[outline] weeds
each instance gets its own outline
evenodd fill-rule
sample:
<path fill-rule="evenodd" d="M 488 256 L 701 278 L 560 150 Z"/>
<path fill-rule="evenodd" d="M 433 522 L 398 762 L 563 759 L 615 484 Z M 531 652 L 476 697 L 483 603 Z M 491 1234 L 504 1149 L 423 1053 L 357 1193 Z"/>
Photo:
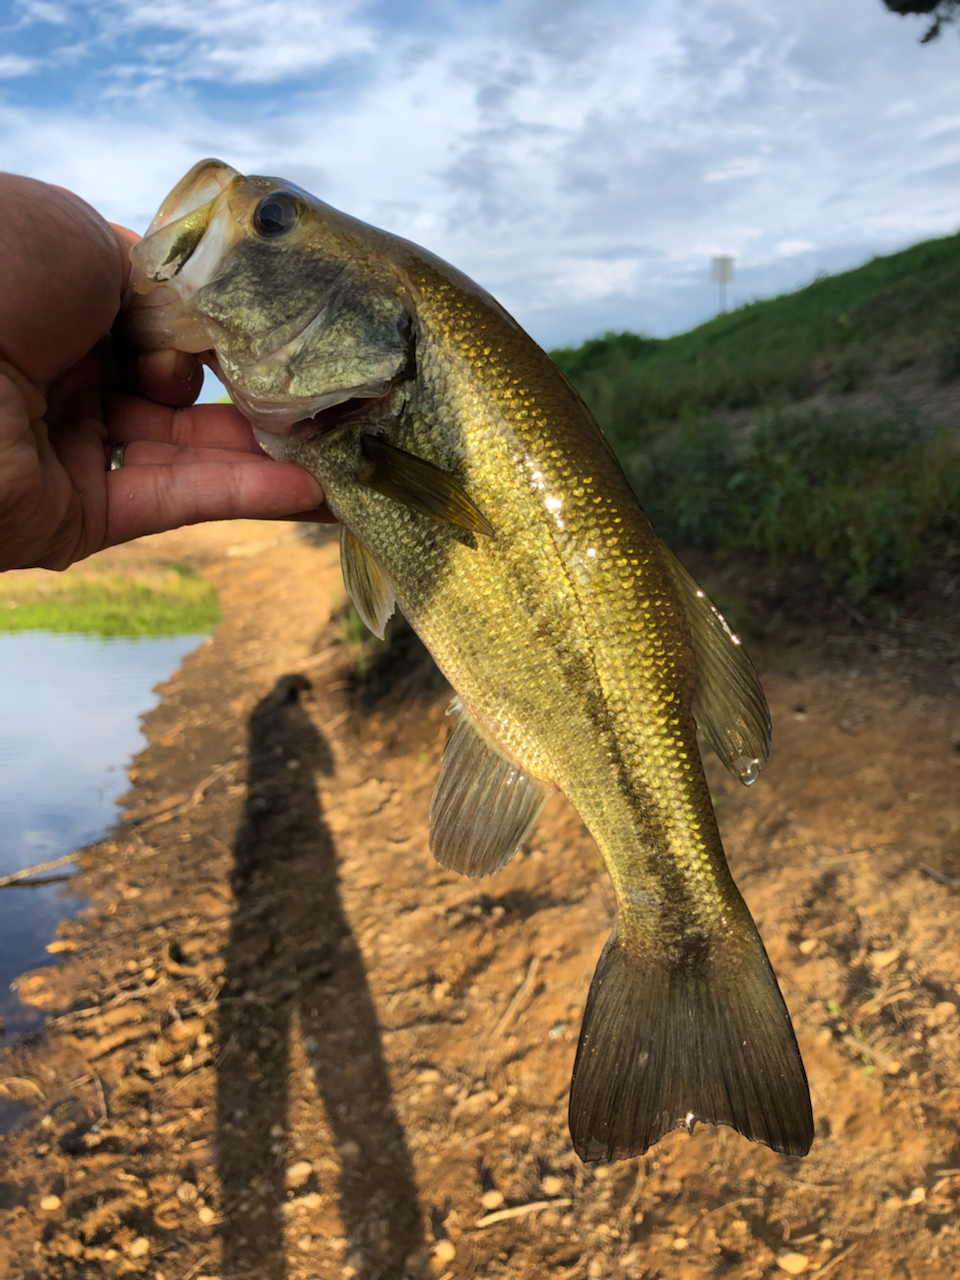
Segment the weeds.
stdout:
<path fill-rule="evenodd" d="M 744 552 L 761 553 L 776 562 L 810 559 L 820 566 L 825 585 L 859 603 L 872 594 L 903 588 L 931 554 L 946 546 L 960 510 L 960 453 L 912 415 L 881 419 L 863 414 L 771 414 L 763 417 L 748 438 L 737 442 L 722 422 L 685 413 L 678 431 L 663 435 L 630 466 L 635 487 L 654 523 L 669 543 L 698 547 L 731 559 Z"/>

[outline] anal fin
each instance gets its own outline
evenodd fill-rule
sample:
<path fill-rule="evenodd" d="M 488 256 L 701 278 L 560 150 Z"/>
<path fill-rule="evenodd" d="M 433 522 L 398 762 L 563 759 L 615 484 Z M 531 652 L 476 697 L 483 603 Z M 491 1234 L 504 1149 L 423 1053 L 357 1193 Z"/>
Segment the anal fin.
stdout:
<path fill-rule="evenodd" d="M 569 1118 L 574 1147 L 584 1161 L 619 1159 L 641 1154 L 673 1128 L 692 1130 L 696 1122 L 730 1125 L 750 1139 L 787 1155 L 804 1156 L 813 1141 L 813 1120 L 807 1080 L 788 1013 L 759 937 L 727 956 L 719 943 L 703 961 L 660 959 L 647 953 L 633 956 L 613 934 L 600 957 L 588 997 L 574 1069 Z"/>
<path fill-rule="evenodd" d="M 513 857 L 537 819 L 554 787 L 527 773 L 507 757 L 463 709 L 446 746 L 440 778 L 430 808 L 430 847 L 437 861 L 444 867 L 475 878 L 497 872 Z M 462 707 L 456 702 L 452 710 Z"/>
<path fill-rule="evenodd" d="M 383 640 L 386 623 L 393 614 L 396 603 L 396 596 L 392 585 L 373 556 L 346 525 L 341 525 L 341 567 L 345 587 L 365 625 L 379 638 Z"/>

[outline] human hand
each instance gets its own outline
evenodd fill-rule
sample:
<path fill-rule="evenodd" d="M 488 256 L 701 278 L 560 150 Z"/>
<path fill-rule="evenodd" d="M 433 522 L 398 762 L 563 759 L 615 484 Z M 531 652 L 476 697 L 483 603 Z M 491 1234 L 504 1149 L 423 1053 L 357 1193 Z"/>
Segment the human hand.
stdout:
<path fill-rule="evenodd" d="M 74 194 L 27 178 L 0 174 L 0 270 L 5 284 L 0 294 L 0 569 L 39 566 L 58 570 L 103 548 L 141 536 L 200 521 L 235 517 L 331 520 L 319 484 L 301 468 L 265 458 L 243 416 L 230 405 L 193 405 L 203 381 L 198 357 L 166 350 L 139 355 L 135 373 L 123 366 L 133 361 L 108 337 L 129 271 L 128 249 L 138 236 L 109 224 Z M 109 441 L 125 445 L 122 468 L 108 472 L 105 449 Z"/>

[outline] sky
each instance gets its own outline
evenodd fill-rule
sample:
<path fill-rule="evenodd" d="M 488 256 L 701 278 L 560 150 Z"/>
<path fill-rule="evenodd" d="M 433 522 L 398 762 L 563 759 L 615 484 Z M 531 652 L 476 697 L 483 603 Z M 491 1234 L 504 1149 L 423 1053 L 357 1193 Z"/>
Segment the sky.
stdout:
<path fill-rule="evenodd" d="M 960 39 L 956 28 L 923 47 L 924 19 L 899 19 L 876 0 L 486 0 L 6 0 L 0 8 L 0 167 L 71 187 L 111 219 L 143 231 L 169 188 L 200 158 L 214 155 L 244 172 L 281 176 L 353 215 L 408 237 L 457 265 L 496 296 L 542 346 L 569 345 L 612 328 L 665 336 L 688 329 L 717 312 L 719 291 L 709 278 L 712 255 L 733 254 L 737 263 L 727 305 L 774 295 L 960 226 Z"/>

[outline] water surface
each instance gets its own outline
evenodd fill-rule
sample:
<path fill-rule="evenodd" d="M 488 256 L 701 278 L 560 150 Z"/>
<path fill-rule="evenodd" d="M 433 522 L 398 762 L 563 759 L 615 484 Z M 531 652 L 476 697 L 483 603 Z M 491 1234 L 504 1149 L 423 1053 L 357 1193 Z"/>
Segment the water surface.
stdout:
<path fill-rule="evenodd" d="M 153 686 L 173 673 L 183 656 L 202 642 L 197 635 L 151 638 L 113 638 L 36 631 L 0 635 L 0 875 L 60 857 L 102 836 L 118 815 L 114 799 L 128 789 L 126 773 L 130 757 L 146 745 L 137 718 L 158 702 Z M 40 1025 L 44 1015 L 20 1004 L 9 985 L 17 975 L 51 960 L 45 949 L 60 919 L 75 914 L 84 903 L 59 885 L 0 888 L 0 1009 L 9 1035 Z"/>

